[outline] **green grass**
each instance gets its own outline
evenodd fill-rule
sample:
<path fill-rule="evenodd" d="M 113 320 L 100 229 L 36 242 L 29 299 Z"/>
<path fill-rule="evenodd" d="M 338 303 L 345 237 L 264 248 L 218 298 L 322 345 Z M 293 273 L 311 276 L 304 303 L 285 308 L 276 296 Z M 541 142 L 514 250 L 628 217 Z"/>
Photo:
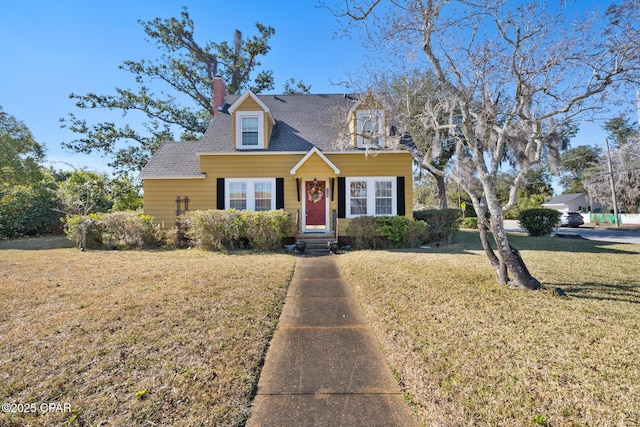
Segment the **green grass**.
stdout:
<path fill-rule="evenodd" d="M 448 247 L 411 251 L 352 252 L 339 257 L 339 262 L 347 279 L 353 286 L 367 316 L 422 425 L 429 426 L 569 426 L 640 425 L 640 246 L 567 239 L 511 236 L 512 244 L 519 249 L 532 274 L 543 283 L 544 289 L 536 292 L 510 289 L 497 285 L 494 274 L 481 248 L 476 231 L 459 232 L 455 244 Z M 551 291 L 560 286 L 569 297 L 558 297 Z"/>
<path fill-rule="evenodd" d="M 5 403 L 70 403 L 73 412 L 25 415 L 0 413 L 0 425 L 244 425 L 268 343 L 276 326 L 296 258 L 274 254 L 224 254 L 190 250 L 164 251 L 87 251 L 65 248 L 65 240 L 48 238 L 0 242 L 0 402 Z M 411 407 L 424 426 L 635 426 L 640 418 L 640 246 L 555 238 L 510 237 L 532 272 L 544 285 L 543 291 L 520 291 L 498 286 L 475 231 L 462 231 L 451 246 L 414 251 L 360 251 L 340 255 L 337 259 L 360 301 Z M 560 286 L 569 297 L 557 297 L 551 290 Z"/>
<path fill-rule="evenodd" d="M 295 257 L 276 254 L 224 254 L 191 250 L 163 251 L 81 251 L 67 248 L 45 249 L 58 246 L 50 238 L 0 242 L 0 403 L 70 403 L 72 412 L 23 414 L 0 413 L 0 425 L 35 426 L 66 425 L 175 425 L 179 426 L 212 425 L 239 426 L 245 424 L 266 350 L 278 320 L 295 263 Z"/>

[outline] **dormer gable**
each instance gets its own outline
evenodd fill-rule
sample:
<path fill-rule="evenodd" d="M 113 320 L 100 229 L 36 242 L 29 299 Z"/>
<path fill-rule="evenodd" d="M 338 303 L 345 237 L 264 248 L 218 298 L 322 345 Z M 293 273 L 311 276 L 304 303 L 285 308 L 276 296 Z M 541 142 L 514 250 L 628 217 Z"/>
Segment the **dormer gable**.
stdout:
<path fill-rule="evenodd" d="M 370 90 L 364 96 L 362 100 L 355 103 L 349 111 L 349 120 L 351 132 L 353 136 L 352 142 L 354 147 L 362 149 L 372 148 L 376 149 L 385 147 L 387 135 L 387 119 L 384 106 Z"/>
<path fill-rule="evenodd" d="M 272 130 L 276 123 L 270 110 L 251 90 L 247 90 L 244 94 L 239 97 L 228 109 L 232 119 L 232 135 L 233 145 L 236 150 L 246 150 L 267 149 Z"/>

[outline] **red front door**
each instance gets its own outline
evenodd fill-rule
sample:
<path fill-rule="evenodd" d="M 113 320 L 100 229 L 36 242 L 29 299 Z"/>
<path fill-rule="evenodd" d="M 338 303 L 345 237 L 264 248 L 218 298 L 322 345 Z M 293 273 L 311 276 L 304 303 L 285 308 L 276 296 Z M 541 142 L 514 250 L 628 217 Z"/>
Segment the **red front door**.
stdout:
<path fill-rule="evenodd" d="M 305 224 L 307 229 L 326 229 L 326 181 L 305 181 L 305 210 L 306 220 Z"/>

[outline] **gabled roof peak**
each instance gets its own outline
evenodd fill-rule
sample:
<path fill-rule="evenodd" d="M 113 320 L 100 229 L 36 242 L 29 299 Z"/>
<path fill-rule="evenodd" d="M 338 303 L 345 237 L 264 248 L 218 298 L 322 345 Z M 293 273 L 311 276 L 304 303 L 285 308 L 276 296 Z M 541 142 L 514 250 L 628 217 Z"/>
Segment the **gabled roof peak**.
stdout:
<path fill-rule="evenodd" d="M 264 102 L 259 99 L 259 97 L 250 90 L 246 90 L 227 110 L 229 113 L 233 113 L 247 98 L 252 98 L 260 107 L 264 111 L 271 121 L 272 125 L 275 125 L 275 121 L 268 106 Z"/>
<path fill-rule="evenodd" d="M 314 154 L 317 154 L 325 163 L 329 167 L 333 170 L 335 174 L 340 175 L 340 169 L 323 154 L 317 147 L 314 147 L 291 169 L 290 174 L 295 175 L 300 167 Z"/>

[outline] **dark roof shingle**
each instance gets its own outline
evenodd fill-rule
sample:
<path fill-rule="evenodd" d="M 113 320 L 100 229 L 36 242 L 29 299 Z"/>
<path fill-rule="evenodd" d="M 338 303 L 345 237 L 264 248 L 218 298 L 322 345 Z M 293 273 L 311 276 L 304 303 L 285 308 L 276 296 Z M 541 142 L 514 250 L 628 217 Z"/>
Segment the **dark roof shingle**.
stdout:
<path fill-rule="evenodd" d="M 258 99 L 267 106 L 276 122 L 269 139 L 268 152 L 307 152 L 315 146 L 321 151 L 361 151 L 349 144 L 348 129 L 348 112 L 358 101 L 355 96 L 339 94 L 295 94 L 293 95 L 257 95 Z M 140 174 L 140 179 L 163 178 L 197 178 L 205 176 L 200 171 L 198 154 L 217 153 L 237 153 L 232 137 L 233 124 L 228 109 L 241 96 L 237 95 L 227 95 L 223 109 L 215 115 L 201 141 L 197 142 L 166 142 L 152 156 Z M 411 141 L 403 137 L 399 144 L 408 146 Z M 266 150 L 255 150 L 261 152 Z"/>
<path fill-rule="evenodd" d="M 201 142 L 165 142 L 153 155 L 149 160 L 139 175 L 139 179 L 162 178 L 197 178 L 204 177 L 200 170 L 199 159 L 196 153 L 200 151 Z"/>
<path fill-rule="evenodd" d="M 322 151 L 330 150 L 335 148 L 347 123 L 348 111 L 355 103 L 352 97 L 334 94 L 325 95 L 297 94 L 295 95 L 261 95 L 257 96 L 270 110 L 276 122 L 270 137 L 268 151 L 285 151 L 306 152 L 315 146 Z M 232 126 L 230 114 L 224 108 L 212 121 L 202 140 L 202 147 L 205 152 L 235 152 L 234 144 L 231 138 Z M 227 96 L 227 108 L 237 100 L 239 96 Z"/>

